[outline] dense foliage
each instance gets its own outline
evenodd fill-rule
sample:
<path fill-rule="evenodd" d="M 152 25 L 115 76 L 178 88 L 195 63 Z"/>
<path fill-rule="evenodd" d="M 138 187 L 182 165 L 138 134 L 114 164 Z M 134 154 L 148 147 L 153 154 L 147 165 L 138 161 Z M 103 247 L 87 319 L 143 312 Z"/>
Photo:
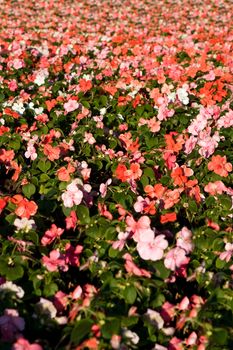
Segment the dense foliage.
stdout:
<path fill-rule="evenodd" d="M 18 350 L 124 349 L 165 350 L 197 349 L 226 350 L 233 348 L 232 230 L 233 204 L 232 174 L 233 112 L 233 49 L 232 2 L 225 0 L 197 1 L 145 0 L 15 1 L 4 1 L 0 1 L 0 209 L 0 348 Z"/>

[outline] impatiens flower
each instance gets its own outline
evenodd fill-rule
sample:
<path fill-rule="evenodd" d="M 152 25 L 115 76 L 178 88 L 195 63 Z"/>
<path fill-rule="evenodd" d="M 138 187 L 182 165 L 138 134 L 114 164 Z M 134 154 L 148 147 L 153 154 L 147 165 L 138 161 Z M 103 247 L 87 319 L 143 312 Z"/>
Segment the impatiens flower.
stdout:
<path fill-rule="evenodd" d="M 168 222 L 173 222 L 177 220 L 177 216 L 175 212 L 171 212 L 173 213 L 167 213 L 163 215 L 161 215 L 160 220 L 161 223 L 164 224 Z"/>
<path fill-rule="evenodd" d="M 48 318 L 52 319 L 56 317 L 57 311 L 53 303 L 49 300 L 44 298 L 40 298 L 39 302 L 36 304 L 36 308 L 42 315 L 46 315 Z"/>
<path fill-rule="evenodd" d="M 147 309 L 147 312 L 145 314 L 146 317 L 152 325 L 155 325 L 157 329 L 159 329 L 163 328 L 164 324 L 164 321 L 159 312 L 156 311 L 151 309 Z"/>
<path fill-rule="evenodd" d="M 186 251 L 183 249 L 179 247 L 175 247 L 168 252 L 165 257 L 164 262 L 165 267 L 173 271 L 182 266 L 187 264 L 189 260 L 186 256 Z"/>
<path fill-rule="evenodd" d="M 43 350 L 43 349 L 39 344 L 33 343 L 34 344 L 29 343 L 29 341 L 25 339 L 20 337 L 21 338 L 18 338 L 16 342 L 13 344 L 12 349 L 13 350 Z"/>
<path fill-rule="evenodd" d="M 79 189 L 77 185 L 81 182 L 80 181 L 79 179 L 75 179 L 67 186 L 66 190 L 62 195 L 61 197 L 63 201 L 65 207 L 71 208 L 72 207 L 75 205 L 79 205 L 82 201 L 83 197 L 83 192 Z"/>
<path fill-rule="evenodd" d="M 24 295 L 25 294 L 23 289 L 19 286 L 10 281 L 8 281 L 0 285 L 0 292 L 2 296 L 4 293 L 11 292 L 15 293 L 16 296 L 21 299 Z"/>
<path fill-rule="evenodd" d="M 226 156 L 225 156 L 215 155 L 217 156 L 212 156 L 211 160 L 208 164 L 208 169 L 223 177 L 227 177 L 228 176 L 228 172 L 231 172 L 232 170 L 232 164 L 228 162 L 227 161 Z"/>
<path fill-rule="evenodd" d="M 197 332 L 192 332 L 186 340 L 185 343 L 186 341 L 186 345 L 191 346 L 191 345 L 195 345 L 197 342 L 198 337 L 196 333 Z"/>
<path fill-rule="evenodd" d="M 42 245 L 45 246 L 52 243 L 55 239 L 60 237 L 64 231 L 64 229 L 59 228 L 54 224 L 52 224 L 51 228 L 45 232 L 44 236 L 42 237 L 41 242 Z"/>
<path fill-rule="evenodd" d="M 210 193 L 208 194 L 213 195 L 220 194 L 220 195 L 227 190 L 227 189 L 223 182 L 221 181 L 216 181 L 214 182 L 209 182 L 204 188 L 205 192 Z"/>
<path fill-rule="evenodd" d="M 125 253 L 123 257 L 125 260 L 125 266 L 124 264 L 126 271 L 130 274 L 132 274 L 136 276 L 142 277 L 146 277 L 150 278 L 151 277 L 151 273 L 150 272 L 145 270 L 146 269 L 140 269 L 133 261 L 133 260 L 132 256 L 128 253 Z"/>
<path fill-rule="evenodd" d="M 16 336 L 20 335 L 20 332 L 24 330 L 25 326 L 25 322 L 23 318 L 19 316 L 19 314 L 17 310 L 13 309 L 5 309 L 3 314 L 0 318 L 0 326 L 1 340 L 4 341 L 14 341 L 16 337 Z"/>
<path fill-rule="evenodd" d="M 50 252 L 49 257 L 45 256 L 42 257 L 42 261 L 43 265 L 47 268 L 47 270 L 51 272 L 58 271 L 58 269 L 61 269 L 62 271 L 66 271 L 68 270 L 68 266 L 66 264 L 65 260 L 65 256 L 60 253 L 59 250 L 54 250 Z"/>
<path fill-rule="evenodd" d="M 176 236 L 177 240 L 177 244 L 176 242 L 177 247 L 179 247 L 185 250 L 187 254 L 193 251 L 194 245 L 192 241 L 192 233 L 187 227 L 183 227 L 181 231 L 178 232 Z"/>
<path fill-rule="evenodd" d="M 69 100 L 69 101 L 64 104 L 64 108 L 66 113 L 72 112 L 73 111 L 79 108 L 79 104 L 76 100 L 72 99 Z"/>
<path fill-rule="evenodd" d="M 109 179 L 105 182 L 107 183 L 101 183 L 100 186 L 99 190 L 101 194 L 101 197 L 104 198 L 105 198 L 106 194 L 107 194 L 107 190 L 108 186 L 112 183 L 112 179 Z"/>
<path fill-rule="evenodd" d="M 22 218 L 24 218 L 29 219 L 31 215 L 32 216 L 36 214 L 38 207 L 36 203 L 34 201 L 30 201 L 25 198 L 22 198 L 24 199 L 20 200 L 15 211 L 15 214 Z"/>
<path fill-rule="evenodd" d="M 123 329 L 123 336 L 127 338 L 129 341 L 135 345 L 138 344 L 138 343 L 140 339 L 138 335 L 134 332 L 131 331 L 127 329 Z"/>
<path fill-rule="evenodd" d="M 28 232 L 32 229 L 35 228 L 35 221 L 32 219 L 30 219 L 30 220 L 25 217 L 21 218 L 23 219 L 16 218 L 14 221 L 14 225 L 16 226 L 17 230 L 17 231 L 21 230 L 27 233 Z"/>
<path fill-rule="evenodd" d="M 92 133 L 85 132 L 84 137 L 84 142 L 86 142 L 90 144 L 91 145 L 93 145 L 95 142 L 96 144 L 96 142 L 95 138 L 94 138 Z"/>
<path fill-rule="evenodd" d="M 168 243 L 164 235 L 157 235 L 153 240 L 149 241 L 139 241 L 137 244 L 137 250 L 141 258 L 145 260 L 149 260 L 156 261 L 162 259 L 162 258 L 164 254 L 164 250 L 168 247 Z"/>
<path fill-rule="evenodd" d="M 69 216 L 65 218 L 66 225 L 66 229 L 68 230 L 71 229 L 75 229 L 78 219 L 76 214 L 74 210 L 72 210 Z"/>
<path fill-rule="evenodd" d="M 149 217 L 147 216 L 143 216 L 137 221 L 136 222 L 132 216 L 127 216 L 126 219 L 127 228 L 126 230 L 133 233 L 133 239 L 137 242 L 141 241 L 142 242 L 148 242 L 152 241 L 154 237 L 154 233 L 152 229 L 150 228 L 150 224 L 151 222 Z"/>
<path fill-rule="evenodd" d="M 232 244 L 228 242 L 228 243 L 225 244 L 225 252 L 222 252 L 219 257 L 220 260 L 226 260 L 224 261 L 229 262 L 233 254 L 233 244 Z"/>
<path fill-rule="evenodd" d="M 181 102 L 185 105 L 189 104 L 189 100 L 187 91 L 183 88 L 179 88 L 177 91 L 177 95 L 180 102 Z"/>
<path fill-rule="evenodd" d="M 67 167 L 67 168 L 63 166 L 64 167 L 59 168 L 57 172 L 58 179 L 61 181 L 68 182 L 70 181 L 70 174 L 73 173 L 74 173 L 75 169 L 75 167 L 74 167 L 69 163 Z"/>
<path fill-rule="evenodd" d="M 48 158 L 51 162 L 52 161 L 59 159 L 60 155 L 60 151 L 61 152 L 59 147 L 54 147 L 49 144 L 45 144 L 47 145 L 44 145 L 44 153 Z"/>

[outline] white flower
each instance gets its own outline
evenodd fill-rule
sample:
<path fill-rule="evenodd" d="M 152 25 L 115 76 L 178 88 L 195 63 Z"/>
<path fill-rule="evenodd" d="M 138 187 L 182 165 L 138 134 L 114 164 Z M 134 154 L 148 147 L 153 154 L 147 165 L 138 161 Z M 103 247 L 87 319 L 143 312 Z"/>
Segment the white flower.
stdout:
<path fill-rule="evenodd" d="M 4 284 L 0 285 L 0 292 L 6 292 L 8 291 L 15 292 L 16 296 L 21 299 L 22 297 L 23 299 L 24 294 L 24 290 L 19 286 L 18 286 L 10 281 L 5 282 Z"/>
<path fill-rule="evenodd" d="M 54 319 L 56 317 L 57 311 L 53 303 L 50 301 L 44 298 L 40 298 L 40 300 L 36 305 L 40 313 L 47 316 L 52 319 Z"/>
<path fill-rule="evenodd" d="M 22 230 L 26 232 L 26 233 L 30 231 L 31 229 L 35 227 L 35 221 L 33 219 L 21 218 L 23 219 L 16 218 L 14 222 L 14 224 L 17 228 L 17 231 Z"/>
<path fill-rule="evenodd" d="M 158 329 L 159 329 L 163 328 L 164 322 L 163 318 L 160 315 L 160 313 L 151 309 L 148 309 L 145 315 L 153 325 L 154 323 Z"/>
<path fill-rule="evenodd" d="M 139 337 L 136 333 L 131 331 L 127 329 L 124 329 L 123 331 L 123 335 L 130 340 L 130 342 L 136 345 L 139 341 L 140 338 Z"/>
<path fill-rule="evenodd" d="M 45 82 L 45 77 L 43 75 L 39 74 L 36 76 L 36 79 L 34 81 L 35 84 L 39 86 L 43 85 Z"/>
<path fill-rule="evenodd" d="M 106 114 L 107 109 L 105 108 L 101 108 L 100 111 L 100 113 L 102 116 Z"/>
<path fill-rule="evenodd" d="M 180 102 L 181 102 L 185 105 L 187 105 L 189 102 L 188 94 L 186 90 L 183 88 L 179 88 L 177 91 L 177 95 Z"/>
<path fill-rule="evenodd" d="M 34 109 L 36 114 L 38 115 L 44 112 L 42 111 L 44 110 L 43 107 L 38 107 L 40 108 L 36 108 Z"/>
<path fill-rule="evenodd" d="M 12 107 L 13 110 L 21 114 L 23 114 L 25 110 L 25 109 L 22 102 L 17 102 L 19 103 L 14 103 Z"/>

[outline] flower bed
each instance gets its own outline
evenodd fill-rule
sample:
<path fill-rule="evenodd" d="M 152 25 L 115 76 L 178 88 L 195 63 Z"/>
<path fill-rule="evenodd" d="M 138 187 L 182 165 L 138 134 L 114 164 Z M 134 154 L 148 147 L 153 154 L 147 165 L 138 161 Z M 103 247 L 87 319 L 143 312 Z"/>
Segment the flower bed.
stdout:
<path fill-rule="evenodd" d="M 233 253 L 232 229 L 233 205 L 232 173 L 233 111 L 233 41 L 231 1 L 135 1 L 33 1 L 1 1 L 0 48 L 0 211 L 1 216 L 0 295 L 0 348 L 18 350 L 144 349 L 165 350 L 198 349 L 232 349 L 233 295 L 232 289 Z"/>

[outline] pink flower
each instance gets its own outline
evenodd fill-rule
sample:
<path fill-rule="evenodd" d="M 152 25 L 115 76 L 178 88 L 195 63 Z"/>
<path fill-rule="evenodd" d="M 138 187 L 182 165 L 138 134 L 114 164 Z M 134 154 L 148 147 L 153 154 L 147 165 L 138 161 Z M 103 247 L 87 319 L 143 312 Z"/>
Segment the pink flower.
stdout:
<path fill-rule="evenodd" d="M 79 179 L 74 179 L 67 187 L 66 192 L 63 193 L 61 197 L 63 201 L 65 207 L 71 208 L 72 207 L 75 205 L 79 205 L 81 202 L 83 198 L 83 193 L 77 186 Z"/>
<path fill-rule="evenodd" d="M 104 198 L 105 198 L 105 197 L 107 193 L 108 184 L 109 186 L 112 182 L 112 179 L 108 179 L 105 183 L 101 183 L 100 186 L 99 190 L 101 194 L 101 197 Z"/>
<path fill-rule="evenodd" d="M 25 66 L 25 64 L 23 60 L 16 58 L 15 58 L 13 62 L 13 66 L 15 69 L 19 69 Z"/>
<path fill-rule="evenodd" d="M 41 242 L 43 246 L 45 246 L 52 243 L 55 239 L 61 236 L 64 231 L 64 229 L 59 228 L 54 224 L 52 224 L 51 228 L 44 233 L 46 234 L 42 237 Z"/>
<path fill-rule="evenodd" d="M 220 260 L 226 260 L 224 261 L 229 262 L 233 254 L 233 244 L 229 243 L 226 243 L 225 246 L 225 252 L 222 252 L 219 257 Z"/>
<path fill-rule="evenodd" d="M 168 247 L 168 243 L 166 239 L 165 241 L 164 235 L 158 235 L 151 241 L 139 241 L 137 244 L 137 250 L 141 258 L 145 260 L 149 260 L 156 261 L 162 259 L 162 258 L 164 254 L 164 250 Z"/>
<path fill-rule="evenodd" d="M 45 267 L 51 272 L 58 271 L 58 267 L 59 268 L 63 271 L 67 271 L 68 270 L 68 266 L 66 264 L 64 255 L 63 255 L 58 251 L 60 250 L 52 250 L 49 255 L 49 257 L 45 256 L 42 257 L 42 262 Z"/>
<path fill-rule="evenodd" d="M 0 317 L 0 324 L 1 340 L 4 341 L 13 341 L 20 331 L 24 330 L 25 324 L 25 322 L 23 318 L 18 316 L 20 315 L 19 314 L 17 310 L 13 309 L 5 309 L 4 311 L 4 315 Z"/>
<path fill-rule="evenodd" d="M 227 190 L 227 189 L 223 182 L 221 181 L 216 181 L 214 182 L 210 182 L 204 187 L 204 191 L 212 195 L 221 194 L 225 191 Z"/>
<path fill-rule="evenodd" d="M 179 247 L 185 250 L 187 254 L 191 252 L 193 250 L 194 246 L 192 242 L 192 233 L 187 227 L 183 227 L 181 231 L 177 233 L 177 247 Z"/>
<path fill-rule="evenodd" d="M 43 349 L 40 345 L 35 343 L 31 344 L 27 340 L 23 338 L 19 338 L 13 345 L 12 350 L 43 350 Z"/>
<path fill-rule="evenodd" d="M 165 267 L 172 270 L 172 271 L 176 271 L 175 270 L 183 265 L 187 264 L 187 262 L 186 251 L 183 249 L 179 247 L 177 247 L 172 249 L 166 254 L 164 261 L 164 263 Z"/>
<path fill-rule="evenodd" d="M 181 301 L 178 306 L 178 309 L 181 310 L 187 310 L 190 304 L 189 300 L 187 296 L 185 296 Z"/>
<path fill-rule="evenodd" d="M 80 298 L 83 292 L 82 288 L 80 287 L 82 286 L 77 286 L 71 294 L 72 299 L 76 300 Z"/>
<path fill-rule="evenodd" d="M 113 249 L 117 249 L 121 251 L 123 249 L 127 239 L 129 235 L 129 232 L 119 232 L 118 236 L 118 240 L 114 242 L 113 241 L 112 247 Z"/>
<path fill-rule="evenodd" d="M 186 340 L 185 343 L 186 341 L 186 345 L 190 346 L 191 345 L 196 345 L 197 340 L 197 336 L 196 332 L 192 332 Z"/>
<path fill-rule="evenodd" d="M 75 266 L 79 266 L 80 264 L 80 260 L 79 262 L 81 252 L 83 251 L 83 247 L 80 245 L 76 245 L 78 246 L 74 247 L 69 243 L 67 243 L 65 247 L 66 252 L 65 253 L 65 262 L 70 265 Z"/>
<path fill-rule="evenodd" d="M 88 142 L 91 146 L 92 145 L 95 143 L 96 143 L 96 142 L 95 138 L 94 138 L 92 133 L 85 132 L 84 137 L 84 142 Z"/>
<path fill-rule="evenodd" d="M 127 253 L 123 255 L 123 257 L 125 260 L 125 265 L 124 265 L 127 272 L 136 276 L 142 277 L 146 277 L 150 278 L 151 277 L 151 273 L 144 269 L 140 269 L 133 261 L 132 256 L 128 253 Z"/>
<path fill-rule="evenodd" d="M 73 229 L 76 227 L 77 221 L 78 220 L 76 214 L 74 210 L 73 209 L 68 217 L 67 216 L 65 220 L 66 224 L 66 230 Z"/>
<path fill-rule="evenodd" d="M 78 109 L 79 105 L 79 104 L 76 100 L 72 99 L 69 100 L 69 101 L 64 104 L 64 108 L 66 112 L 67 113 L 71 112 L 77 109 Z"/>
<path fill-rule="evenodd" d="M 127 228 L 126 230 L 133 233 L 133 239 L 137 242 L 141 241 L 142 242 L 148 242 L 153 240 L 154 238 L 154 233 L 152 229 L 150 228 L 150 224 L 151 222 L 149 217 L 147 216 L 143 216 L 137 221 L 136 222 L 132 216 L 127 216 L 126 219 Z"/>

